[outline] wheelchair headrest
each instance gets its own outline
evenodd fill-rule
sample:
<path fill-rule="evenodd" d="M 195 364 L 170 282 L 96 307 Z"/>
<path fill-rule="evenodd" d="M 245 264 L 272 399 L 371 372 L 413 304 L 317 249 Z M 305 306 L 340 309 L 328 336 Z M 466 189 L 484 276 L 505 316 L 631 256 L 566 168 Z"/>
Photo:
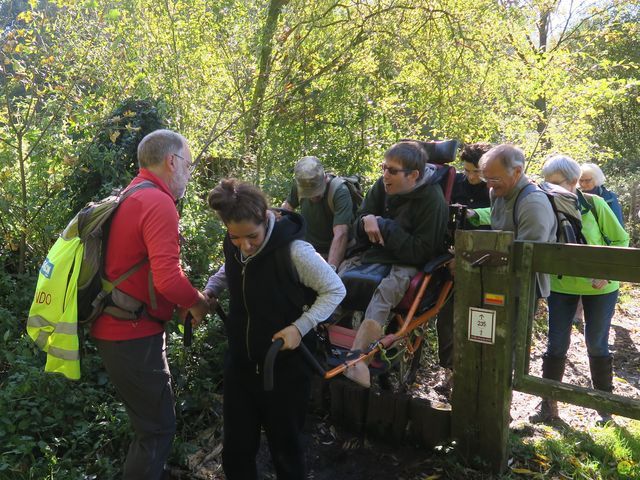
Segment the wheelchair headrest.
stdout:
<path fill-rule="evenodd" d="M 444 140 L 440 141 L 436 140 L 426 141 L 404 138 L 399 141 L 409 141 L 416 142 L 421 145 L 423 149 L 427 152 L 429 158 L 428 163 L 443 165 L 455 160 L 457 155 L 457 150 L 459 145 L 459 141 L 454 139 L 450 140 Z"/>
<path fill-rule="evenodd" d="M 420 142 L 423 147 L 428 153 L 430 163 L 439 164 L 445 164 L 454 161 L 456 158 L 459 144 L 458 140 L 452 139 L 453 140 L 433 141 L 424 141 Z"/>

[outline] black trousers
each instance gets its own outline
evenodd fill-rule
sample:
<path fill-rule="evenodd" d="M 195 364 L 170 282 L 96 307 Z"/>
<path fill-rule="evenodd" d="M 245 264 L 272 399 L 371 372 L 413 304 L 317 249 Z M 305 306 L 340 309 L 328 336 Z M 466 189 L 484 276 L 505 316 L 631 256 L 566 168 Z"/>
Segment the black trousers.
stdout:
<path fill-rule="evenodd" d="M 278 480 L 306 480 L 306 468 L 302 432 L 310 394 L 310 373 L 302 358 L 297 355 L 289 356 L 281 362 L 276 361 L 274 372 L 274 391 L 264 392 L 262 371 L 257 372 L 255 367 L 239 367 L 231 365 L 227 358 L 224 374 L 223 413 L 224 417 L 223 462 L 223 469 L 228 480 L 252 480 L 257 478 L 256 457 L 260 442 L 261 428 L 264 428 Z"/>
<path fill-rule="evenodd" d="M 454 323 L 453 318 L 454 298 L 453 294 L 437 314 L 437 324 L 436 322 L 438 341 L 438 347 L 439 365 L 442 367 L 452 369 L 453 367 Z"/>
<path fill-rule="evenodd" d="M 95 340 L 109 377 L 124 404 L 134 432 L 134 438 L 130 445 L 124 468 L 123 480 L 158 480 L 162 478 L 165 463 L 169 455 L 176 428 L 175 405 L 169 368 L 166 355 L 166 347 L 164 333 L 134 340 L 118 341 Z"/>

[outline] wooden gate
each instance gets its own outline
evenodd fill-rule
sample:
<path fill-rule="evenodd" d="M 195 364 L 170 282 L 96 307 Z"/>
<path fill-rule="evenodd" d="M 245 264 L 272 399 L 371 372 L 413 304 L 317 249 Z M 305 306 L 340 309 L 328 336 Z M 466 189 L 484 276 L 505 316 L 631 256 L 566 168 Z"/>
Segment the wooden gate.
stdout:
<path fill-rule="evenodd" d="M 513 389 L 523 392 L 633 418 L 640 419 L 640 401 L 605 392 L 562 383 L 529 375 L 531 333 L 535 306 L 535 273 L 539 272 L 640 283 L 640 249 L 513 241 L 513 232 L 457 231 L 456 236 L 456 268 L 454 322 L 454 389 L 452 399 L 452 436 L 458 443 L 461 454 L 469 460 L 480 457 L 495 473 L 506 470 L 508 457 L 509 413 Z"/>

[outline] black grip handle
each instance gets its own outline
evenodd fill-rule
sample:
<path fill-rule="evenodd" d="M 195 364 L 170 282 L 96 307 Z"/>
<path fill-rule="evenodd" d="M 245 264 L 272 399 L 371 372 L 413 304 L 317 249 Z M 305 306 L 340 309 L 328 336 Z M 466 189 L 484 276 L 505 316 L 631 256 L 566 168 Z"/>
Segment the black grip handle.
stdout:
<path fill-rule="evenodd" d="M 264 391 L 272 391 L 274 384 L 274 368 L 275 359 L 283 344 L 284 344 L 284 339 L 278 338 L 271 345 L 265 357 L 263 369 L 264 376 L 263 381 Z M 306 345 L 302 341 L 298 348 L 300 349 L 303 356 L 316 371 L 323 378 L 326 372 L 315 356 L 311 353 Z"/>
<path fill-rule="evenodd" d="M 193 318 L 192 313 L 188 312 L 185 318 L 184 325 L 184 330 L 183 341 L 185 347 L 190 347 L 192 343 L 192 338 L 193 334 L 192 323 Z"/>
<path fill-rule="evenodd" d="M 273 341 L 265 357 L 263 370 L 264 376 L 263 381 L 264 391 L 272 391 L 274 386 L 274 367 L 275 359 L 280 349 L 284 345 L 284 341 L 281 337 Z"/>
<path fill-rule="evenodd" d="M 184 329 L 183 342 L 185 347 L 189 347 L 192 345 L 193 331 L 192 322 L 193 318 L 192 313 L 188 312 L 184 322 Z M 216 312 L 220 317 L 223 321 L 226 320 L 226 314 L 222 308 L 218 303 L 216 306 Z"/>
<path fill-rule="evenodd" d="M 227 316 L 225 311 L 223 309 L 219 303 L 216 304 L 216 308 L 215 310 L 221 320 L 225 321 L 227 320 Z"/>

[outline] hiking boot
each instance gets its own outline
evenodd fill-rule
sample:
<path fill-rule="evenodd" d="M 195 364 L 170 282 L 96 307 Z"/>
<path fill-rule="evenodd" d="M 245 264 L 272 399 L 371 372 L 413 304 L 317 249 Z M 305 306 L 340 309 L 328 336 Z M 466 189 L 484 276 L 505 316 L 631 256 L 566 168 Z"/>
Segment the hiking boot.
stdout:
<path fill-rule="evenodd" d="M 528 418 L 531 423 L 551 423 L 560 419 L 558 411 L 557 401 L 553 400 L 544 399 L 540 403 L 535 413 Z"/>
<path fill-rule="evenodd" d="M 598 417 L 595 423 L 599 426 L 604 426 L 608 423 L 613 421 L 612 415 L 610 414 L 611 413 L 598 411 Z"/>
<path fill-rule="evenodd" d="M 558 381 L 562 381 L 566 360 L 566 356 L 560 357 L 554 357 L 546 354 L 543 356 L 542 373 L 542 378 L 545 378 Z M 533 423 L 548 423 L 559 419 L 557 401 L 549 399 L 543 399 L 534 414 L 529 417 L 529 421 Z"/>
<path fill-rule="evenodd" d="M 589 363 L 593 388 L 601 391 L 612 392 L 613 388 L 612 382 L 613 378 L 612 368 L 613 356 L 611 355 L 599 357 L 589 356 Z M 597 424 L 602 425 L 613 420 L 610 413 L 601 411 L 598 411 L 598 417 Z"/>

